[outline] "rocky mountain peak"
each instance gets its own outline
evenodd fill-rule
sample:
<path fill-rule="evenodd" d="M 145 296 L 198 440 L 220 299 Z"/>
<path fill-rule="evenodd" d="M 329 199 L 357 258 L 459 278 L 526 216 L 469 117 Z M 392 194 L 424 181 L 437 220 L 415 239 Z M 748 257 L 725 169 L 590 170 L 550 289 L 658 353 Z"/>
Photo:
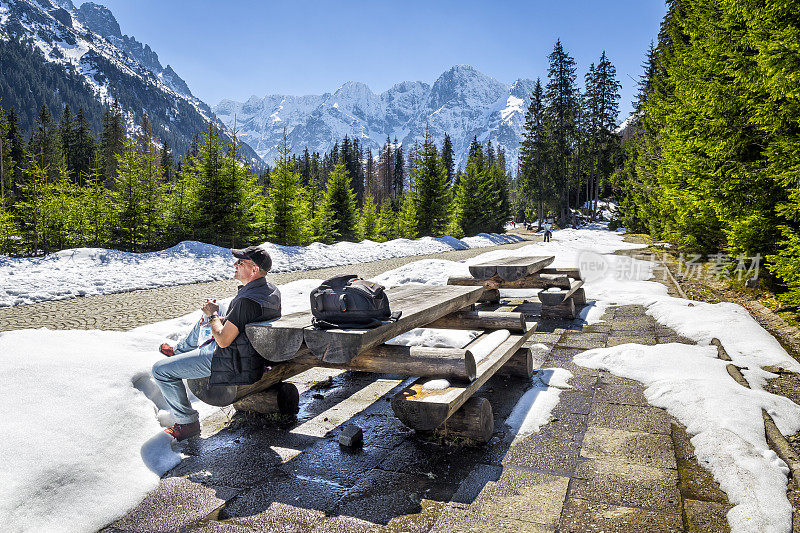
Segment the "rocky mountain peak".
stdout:
<path fill-rule="evenodd" d="M 456 155 L 456 165 L 464 163 L 471 139 L 475 136 L 484 144 L 487 140 L 506 149 L 508 168 L 515 168 L 524 122 L 524 104 L 531 95 L 520 96 L 533 86 L 530 80 L 520 79 L 512 86 L 508 86 L 467 65 L 459 65 L 446 70 L 433 85 L 420 81 L 402 81 L 377 96 L 362 82 L 349 82 L 342 85 L 332 94 L 298 96 L 268 95 L 262 98 L 253 97 L 242 103 L 225 99 L 212 110 L 230 128 L 235 118 L 241 139 L 251 145 L 267 164 L 271 164 L 286 127 L 293 149 L 298 153 L 307 147 L 311 151 L 323 153 L 346 136 L 359 139 L 363 147 L 377 154 L 387 138 L 396 139 L 407 147 L 423 139 L 427 127 L 432 139 L 441 146 L 446 132 L 451 137 Z"/>
<path fill-rule="evenodd" d="M 443 73 L 434 83 L 431 89 L 429 105 L 435 109 L 449 104 L 464 103 L 468 101 L 473 101 L 477 103 L 488 104 L 494 102 L 508 90 L 506 86 L 493 78 L 489 77 L 468 65 L 456 65 Z"/>
<path fill-rule="evenodd" d="M 122 38 L 121 29 L 116 19 L 110 10 L 103 6 L 91 2 L 87 2 L 82 4 L 77 13 L 80 21 L 90 30 L 106 38 L 113 36 L 115 37 Z"/>

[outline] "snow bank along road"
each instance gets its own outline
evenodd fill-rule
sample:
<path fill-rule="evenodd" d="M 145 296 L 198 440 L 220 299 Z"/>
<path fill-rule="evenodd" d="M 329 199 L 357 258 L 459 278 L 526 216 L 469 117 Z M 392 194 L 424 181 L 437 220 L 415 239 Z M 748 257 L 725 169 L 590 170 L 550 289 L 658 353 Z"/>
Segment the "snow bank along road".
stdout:
<path fill-rule="evenodd" d="M 508 386 L 504 411 L 496 411 L 496 439 L 488 448 L 451 450 L 421 442 L 403 432 L 381 399 L 400 383 L 396 379 L 342 374 L 341 381 L 361 380 L 358 390 L 340 388 L 338 381 L 305 399 L 297 424 L 287 432 L 269 428 L 235 427 L 212 436 L 206 422 L 204 438 L 186 447 L 173 448 L 161 426 L 171 423 L 149 375 L 160 342 L 176 338 L 198 318 L 198 312 L 122 332 L 31 329 L 0 333 L 0 407 L 6 415 L 0 454 L 5 458 L 0 489 L 0 514 L 8 531 L 94 531 L 123 517 L 118 529 L 159 530 L 190 526 L 223 504 L 224 514 L 268 527 L 280 513 L 308 518 L 324 531 L 328 514 L 359 522 L 361 528 L 419 510 L 421 499 L 459 503 L 439 508 L 434 531 L 452 531 L 488 518 L 516 530 L 587 530 L 569 517 L 591 516 L 603 529 L 621 529 L 608 521 L 637 517 L 645 524 L 666 524 L 661 530 L 682 529 L 674 453 L 670 456 L 669 415 L 685 426 L 696 456 L 726 492 L 732 508 L 723 511 L 734 532 L 778 532 L 791 530 L 791 506 L 786 498 L 787 466 L 766 446 L 760 409 L 767 409 L 784 435 L 800 430 L 800 405 L 763 390 L 764 380 L 775 376 L 762 369 L 774 365 L 796 373 L 800 367 L 739 305 L 694 302 L 669 296 L 664 285 L 652 282 L 653 264 L 609 252 L 632 247 L 617 234 L 597 228 L 557 231 L 551 243 L 531 243 L 513 250 L 497 249 L 463 262 L 422 258 L 371 278 L 390 287 L 407 283 L 444 284 L 449 276 L 467 275 L 467 264 L 509 255 L 556 255 L 555 267 L 586 265 L 586 293 L 595 300 L 582 317 L 588 325 L 576 338 L 564 331 L 551 339 L 539 337 L 546 355 L 535 381 Z M 335 436 L 338 426 L 351 419 L 366 424 L 364 452 L 350 456 L 340 451 Z M 308 294 L 320 279 L 303 279 L 281 284 L 285 313 L 308 308 Z M 734 383 L 709 342 L 718 337 L 737 366 L 745 368 L 752 390 Z M 55 429 L 44 439 L 30 439 L 30 422 Z M 153 512 L 153 508 L 177 508 L 180 501 L 180 517 Z M 558 513 L 545 514 L 544 502 L 558 502 Z M 217 416 L 220 411 L 198 405 L 204 415 Z M 178 522 L 145 525 L 148 520 L 183 520 Z M 169 479 L 159 476 L 180 464 Z M 616 390 L 619 384 L 638 390 Z"/>
<path fill-rule="evenodd" d="M 235 294 L 237 283 L 234 279 L 222 279 L 218 281 L 211 281 L 74 298 L 52 300 L 11 307 L 0 307 L 0 331 L 45 327 L 60 330 L 78 329 L 127 330 L 146 324 L 179 317 L 197 310 L 207 297 L 225 298 Z M 367 278 L 423 258 L 459 261 L 493 250 L 513 250 L 542 238 L 535 235 L 525 235 L 525 241 L 516 235 L 507 235 L 502 239 L 511 244 L 489 245 L 492 241 L 486 238 L 481 247 L 454 249 L 423 255 L 399 256 L 370 262 L 319 268 L 324 262 L 297 261 L 297 265 L 309 264 L 318 270 L 296 270 L 269 274 L 268 279 L 278 285 L 309 277 L 324 279 L 339 274 L 354 273 Z M 173 279 L 176 284 L 188 280 L 160 270 L 179 267 L 181 271 L 195 270 L 194 276 L 203 275 L 202 269 L 207 266 L 192 256 L 186 256 L 183 263 L 175 259 L 160 264 L 156 271 L 152 265 L 140 264 L 139 269 L 158 279 Z M 214 266 L 220 272 L 214 275 L 232 274 L 232 259 L 226 249 L 226 271 Z M 95 275 L 90 264 L 82 276 L 89 278 Z M 430 246 L 421 246 L 416 252 L 426 253 Z M 357 253 L 355 261 L 363 255 Z M 407 252 L 415 250 L 409 246 Z"/>

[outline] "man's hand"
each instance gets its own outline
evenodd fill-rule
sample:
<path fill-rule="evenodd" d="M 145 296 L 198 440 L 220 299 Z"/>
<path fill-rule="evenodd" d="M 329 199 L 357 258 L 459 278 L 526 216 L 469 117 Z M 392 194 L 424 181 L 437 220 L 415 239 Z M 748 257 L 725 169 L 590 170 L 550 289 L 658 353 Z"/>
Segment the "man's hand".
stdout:
<path fill-rule="evenodd" d="M 219 305 L 216 304 L 216 299 L 207 299 L 205 303 L 201 308 L 201 309 L 205 316 L 211 316 L 219 311 Z"/>

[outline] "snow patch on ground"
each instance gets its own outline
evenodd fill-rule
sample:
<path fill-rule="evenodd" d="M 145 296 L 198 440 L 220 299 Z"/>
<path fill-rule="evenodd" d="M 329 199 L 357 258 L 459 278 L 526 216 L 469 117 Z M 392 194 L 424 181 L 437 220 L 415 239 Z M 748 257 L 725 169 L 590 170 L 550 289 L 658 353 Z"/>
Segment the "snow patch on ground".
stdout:
<path fill-rule="evenodd" d="M 185 241 L 165 250 L 146 253 L 133 253 L 97 248 L 79 248 L 60 251 L 41 258 L 13 258 L 0 255 L 0 307 L 5 307 L 82 296 L 113 293 L 216 280 L 231 279 L 233 274 L 232 259 L 229 249 L 193 241 Z M 315 243 L 305 247 L 281 246 L 266 242 L 260 245 L 271 254 L 273 262 L 272 272 L 300 271 L 393 258 L 491 246 L 522 241 L 520 236 L 484 233 L 460 240 L 450 237 L 435 238 L 427 237 L 415 240 L 399 239 L 382 243 L 366 240 L 360 243 L 341 242 L 331 245 Z"/>
<path fill-rule="evenodd" d="M 663 408 L 687 427 L 698 461 L 709 469 L 735 506 L 727 515 L 733 531 L 751 532 L 790 531 L 792 508 L 785 495 L 788 466 L 770 450 L 765 438 L 761 409 L 768 410 L 783 434 L 793 434 L 800 429 L 800 408 L 789 399 L 759 390 L 746 389 L 735 382 L 726 371 L 726 362 L 718 359 L 716 347 L 679 344 L 675 343 L 652 346 L 629 344 L 587 351 L 575 357 L 575 362 L 587 367 L 610 371 L 616 375 L 640 381 L 647 386 L 645 394 L 650 404 Z"/>

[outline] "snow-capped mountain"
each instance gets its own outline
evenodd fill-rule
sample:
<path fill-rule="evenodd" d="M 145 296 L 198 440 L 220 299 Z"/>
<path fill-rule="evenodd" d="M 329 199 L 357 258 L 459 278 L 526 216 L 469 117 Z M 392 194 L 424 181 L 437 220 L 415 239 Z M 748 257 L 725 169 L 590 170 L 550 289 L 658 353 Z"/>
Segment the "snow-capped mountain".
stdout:
<path fill-rule="evenodd" d="M 291 146 L 297 153 L 306 147 L 311 151 L 325 152 L 346 136 L 358 138 L 365 148 L 371 148 L 375 157 L 387 138 L 397 139 L 407 147 L 423 139 L 427 127 L 431 136 L 440 148 L 446 132 L 451 137 L 457 166 L 465 163 L 469 145 L 475 135 L 484 145 L 488 140 L 505 148 L 508 170 L 516 169 L 526 109 L 534 84 L 532 80 L 520 79 L 508 86 L 466 65 L 458 65 L 444 72 L 432 85 L 422 82 L 400 82 L 378 96 L 361 82 L 347 82 L 332 93 L 304 96 L 268 95 L 263 98 L 253 97 L 243 103 L 224 99 L 212 110 L 229 127 L 233 127 L 235 121 L 239 136 L 252 147 L 265 162 L 272 163 L 286 127 Z"/>
<path fill-rule="evenodd" d="M 208 105 L 193 96 L 185 81 L 169 66 L 162 66 L 156 53 L 148 46 L 123 33 L 112 12 L 103 6 L 88 2 L 76 8 L 71 0 L 0 0 L 0 47 L 13 47 L 15 54 L 24 54 L 26 71 L 15 72 L 25 78 L 37 77 L 40 72 L 55 73 L 60 77 L 78 81 L 70 86 L 73 96 L 85 105 L 89 101 L 93 107 L 102 108 L 117 100 L 130 126 L 137 124 L 145 111 L 148 115 L 156 137 L 167 141 L 179 155 L 195 135 L 204 131 L 209 120 L 217 121 Z M 4 106 L 16 107 L 19 114 L 31 113 L 28 107 L 41 105 L 46 102 L 25 100 L 25 96 L 14 92 L 24 90 L 21 83 L 11 83 L 3 88 Z M 98 109 L 85 109 L 87 115 L 98 127 Z M 246 156 L 257 157 L 248 147 L 243 147 Z M 63 99 L 57 102 L 60 107 L 67 102 L 68 95 L 63 95 Z M 51 109 L 57 118 L 61 110 Z"/>

